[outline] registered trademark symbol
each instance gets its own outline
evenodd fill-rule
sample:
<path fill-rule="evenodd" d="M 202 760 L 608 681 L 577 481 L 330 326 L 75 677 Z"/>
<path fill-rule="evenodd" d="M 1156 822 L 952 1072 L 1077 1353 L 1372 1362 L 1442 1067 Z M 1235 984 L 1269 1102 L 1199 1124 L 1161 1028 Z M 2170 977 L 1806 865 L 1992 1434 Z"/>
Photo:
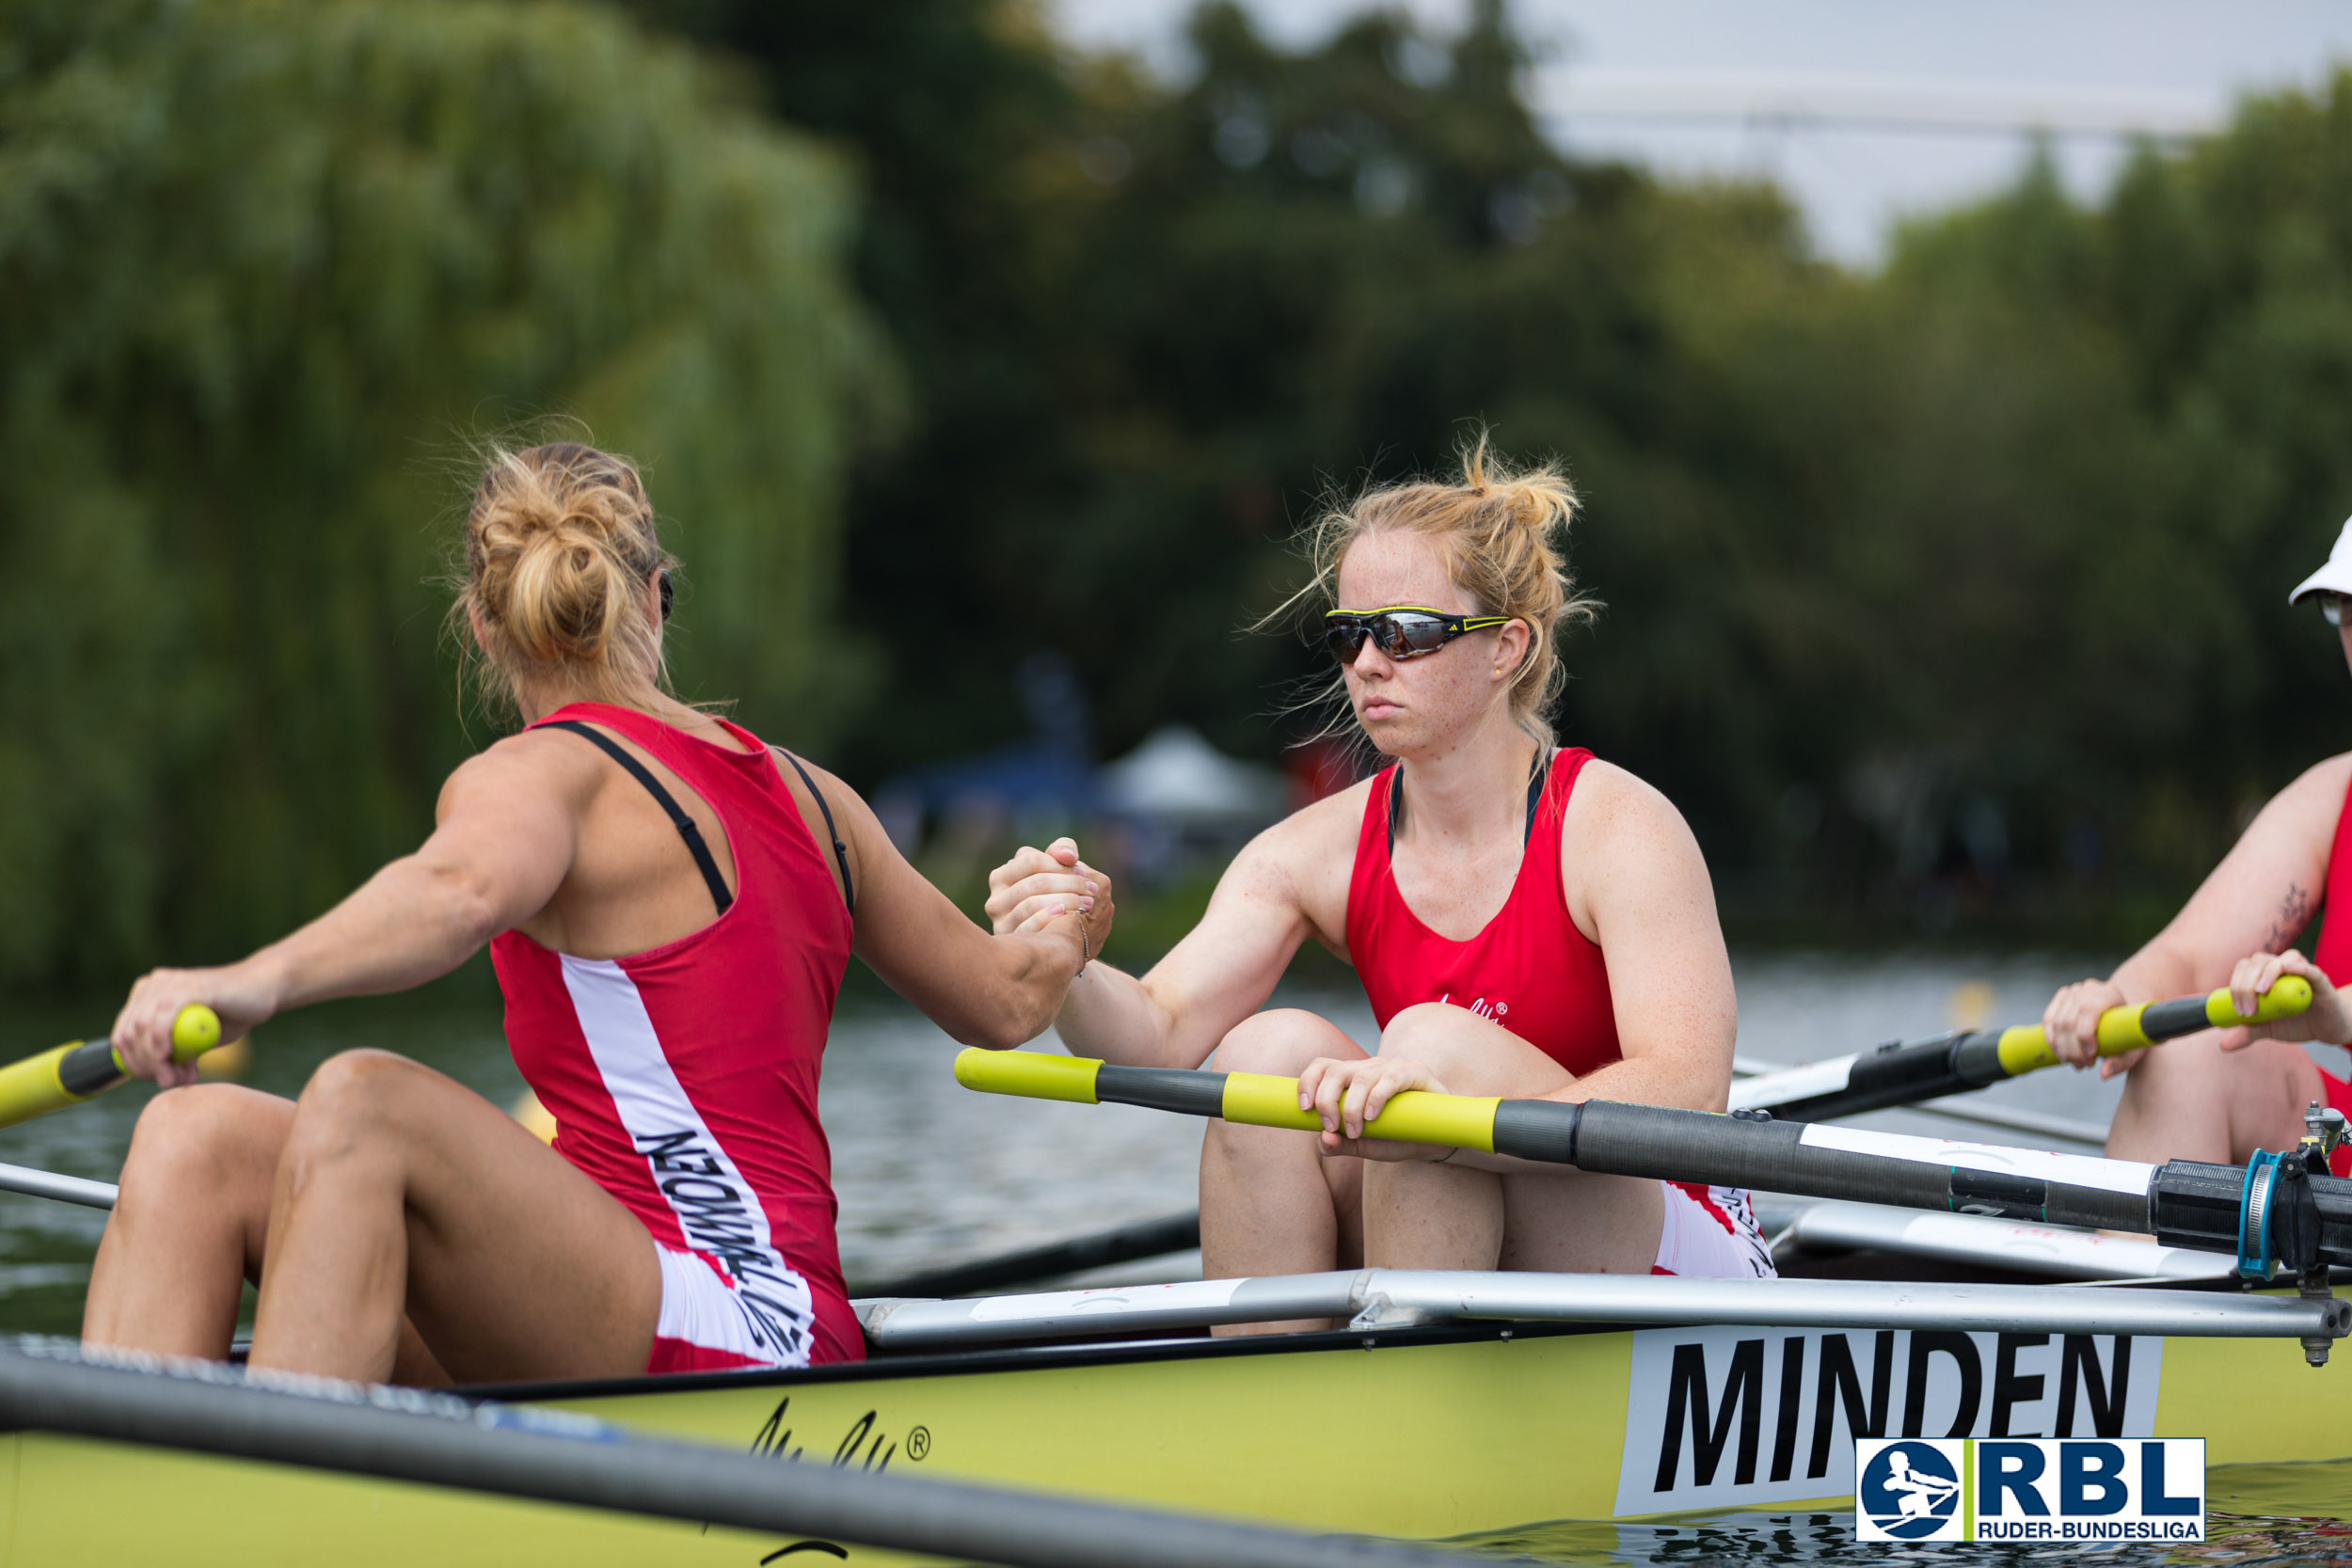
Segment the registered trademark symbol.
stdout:
<path fill-rule="evenodd" d="M 931 1442 L 931 1437 L 927 1427 L 918 1424 L 908 1433 L 905 1445 L 906 1452 L 911 1460 L 921 1461 L 927 1457 Z"/>

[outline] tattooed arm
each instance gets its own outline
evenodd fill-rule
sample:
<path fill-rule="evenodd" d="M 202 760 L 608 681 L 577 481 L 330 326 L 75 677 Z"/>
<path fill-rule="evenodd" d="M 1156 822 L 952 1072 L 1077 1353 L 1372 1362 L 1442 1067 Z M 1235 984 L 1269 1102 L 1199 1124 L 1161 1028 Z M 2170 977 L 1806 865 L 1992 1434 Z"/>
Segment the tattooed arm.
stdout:
<path fill-rule="evenodd" d="M 2059 1057 L 2084 1067 L 2095 1058 L 2095 1023 L 2100 1011 L 2123 1004 L 2213 990 L 2230 984 L 2239 959 L 2287 951 L 2317 911 L 2338 819 L 2352 782 L 2352 753 L 2329 759 L 2308 770 L 2265 805 L 2235 845 L 2168 926 L 2106 980 L 2088 980 L 2059 990 L 2044 1012 L 2044 1026 Z M 2136 1055 L 2110 1059 L 2104 1067 L 2107 1073 L 2128 1069 Z"/>

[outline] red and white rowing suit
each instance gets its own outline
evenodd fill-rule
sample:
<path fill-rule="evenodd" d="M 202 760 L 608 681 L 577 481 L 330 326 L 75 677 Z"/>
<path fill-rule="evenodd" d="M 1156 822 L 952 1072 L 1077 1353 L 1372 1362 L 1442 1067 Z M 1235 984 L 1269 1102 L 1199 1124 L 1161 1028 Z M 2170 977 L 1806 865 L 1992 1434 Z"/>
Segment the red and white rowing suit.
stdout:
<path fill-rule="evenodd" d="M 1518 877 L 1502 911 L 1474 937 L 1459 942 L 1432 932 L 1409 909 L 1396 886 L 1391 864 L 1399 774 L 1393 767 L 1375 778 L 1369 793 L 1352 875 L 1345 932 L 1348 952 L 1381 1027 L 1407 1006 L 1435 1002 L 1460 1006 L 1515 1034 L 1580 1077 L 1622 1058 L 1604 955 L 1574 926 L 1562 889 L 1560 848 L 1565 807 L 1590 752 L 1563 748 L 1530 779 L 1526 845 Z M 1665 1181 L 1665 1216 L 1653 1273 L 1720 1277 L 1770 1277 L 1776 1274 L 1744 1190 Z"/>
<path fill-rule="evenodd" d="M 820 1059 L 851 942 L 851 919 L 824 851 L 809 832 L 768 747 L 743 728 L 722 721 L 735 747 L 697 738 L 633 709 L 578 703 L 542 720 L 603 746 L 664 804 L 711 886 L 718 917 L 690 935 L 624 958 L 590 959 L 552 951 L 515 930 L 491 942 L 512 1056 L 559 1126 L 554 1148 L 632 1212 L 648 1232 L 661 1266 L 662 1295 L 649 1372 L 860 1360 L 864 1337 L 849 1305 L 838 1260 L 829 1146 L 817 1114 Z M 627 737 L 676 773 L 717 815 L 733 855 L 737 885 L 730 895 L 697 832 L 660 784 L 590 723 Z"/>
<path fill-rule="evenodd" d="M 2312 961 L 2340 990 L 2352 988 L 2352 788 L 2348 788 L 2345 806 L 2342 808 L 2333 836 L 2323 894 L 2323 917 L 2321 932 L 2313 949 Z M 2322 1069 L 2328 1103 L 2352 1117 L 2352 1084 Z M 2352 1143 L 2340 1147 L 2331 1157 L 2331 1169 L 2336 1176 L 2352 1176 Z"/>

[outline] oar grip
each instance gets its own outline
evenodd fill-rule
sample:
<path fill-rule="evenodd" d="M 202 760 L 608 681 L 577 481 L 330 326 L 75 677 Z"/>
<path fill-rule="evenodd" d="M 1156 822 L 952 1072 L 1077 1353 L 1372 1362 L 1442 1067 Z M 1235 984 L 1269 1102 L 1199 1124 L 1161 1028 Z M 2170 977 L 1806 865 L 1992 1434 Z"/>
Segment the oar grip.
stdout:
<path fill-rule="evenodd" d="M 2129 1005 L 2106 1010 L 2097 1022 L 2097 1053 L 2103 1057 L 2122 1054 L 2209 1028 L 2265 1022 L 2299 1014 L 2309 1008 L 2312 994 L 2309 982 L 2297 974 L 2281 976 L 2259 1001 L 2253 1015 L 2239 1015 L 2226 988 L 2203 995 Z M 1999 1059 L 2009 1077 L 2057 1064 L 2041 1025 L 2011 1027 L 2000 1036 Z"/>
<path fill-rule="evenodd" d="M 1104 1064 L 1098 1059 L 1024 1052 L 965 1048 L 954 1059 L 954 1073 L 959 1085 L 976 1091 L 1082 1103 L 1097 1103 L 1096 1078 Z"/>
<path fill-rule="evenodd" d="M 125 1075 L 120 1058 L 107 1039 L 64 1044 L 0 1069 L 0 1127 L 11 1125 L 83 1101 L 120 1083 Z M 173 1058 L 185 1064 L 218 1045 L 221 1034 L 220 1020 L 211 1007 L 197 1003 L 183 1008 L 173 1022 Z"/>
<path fill-rule="evenodd" d="M 175 1019 L 172 1033 L 174 1061 L 183 1065 L 194 1060 L 221 1044 L 222 1023 L 214 1009 L 204 1004 L 191 1004 L 182 1008 Z"/>
<path fill-rule="evenodd" d="M 2206 999 L 2205 1017 L 2209 1025 L 2224 1027 L 2248 1023 L 2265 1022 L 2301 1014 L 2310 1007 L 2313 994 L 2309 981 L 2300 975 L 2281 975 L 2259 1000 L 2254 1014 L 2249 1017 L 2237 1013 L 2228 988 L 2217 990 Z"/>
<path fill-rule="evenodd" d="M 1302 1131 L 1320 1131 L 1320 1116 L 1297 1105 L 1297 1080 L 1268 1075 L 1110 1066 L 1097 1060 L 1023 1052 L 993 1052 L 969 1047 L 955 1057 L 954 1073 L 960 1085 L 977 1091 L 1084 1103 L 1124 1103 L 1258 1126 Z M 1367 1136 L 1493 1151 L 1498 1101 L 1406 1090 L 1394 1097 L 1363 1129 Z"/>

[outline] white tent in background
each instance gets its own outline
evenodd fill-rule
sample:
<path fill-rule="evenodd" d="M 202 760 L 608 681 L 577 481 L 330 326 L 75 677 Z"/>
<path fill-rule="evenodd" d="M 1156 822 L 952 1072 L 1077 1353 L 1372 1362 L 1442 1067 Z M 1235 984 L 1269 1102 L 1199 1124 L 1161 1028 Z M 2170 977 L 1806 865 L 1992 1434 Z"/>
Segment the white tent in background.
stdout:
<path fill-rule="evenodd" d="M 1154 730 L 1134 752 L 1103 767 L 1098 776 L 1098 800 L 1105 810 L 1127 816 L 1162 822 L 1173 827 L 1256 826 L 1279 817 L 1285 805 L 1285 783 L 1277 769 L 1225 756 L 1190 726 L 1172 722 Z"/>

